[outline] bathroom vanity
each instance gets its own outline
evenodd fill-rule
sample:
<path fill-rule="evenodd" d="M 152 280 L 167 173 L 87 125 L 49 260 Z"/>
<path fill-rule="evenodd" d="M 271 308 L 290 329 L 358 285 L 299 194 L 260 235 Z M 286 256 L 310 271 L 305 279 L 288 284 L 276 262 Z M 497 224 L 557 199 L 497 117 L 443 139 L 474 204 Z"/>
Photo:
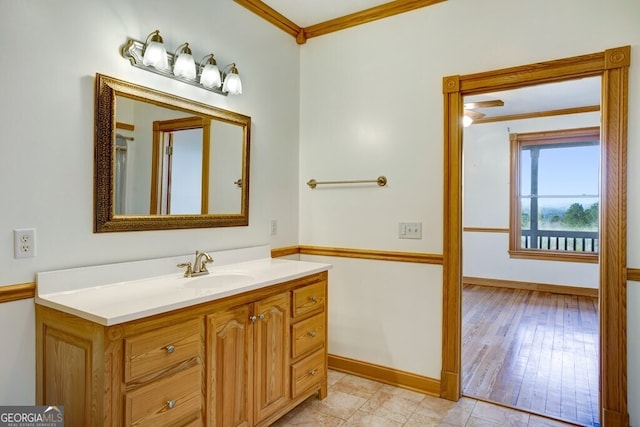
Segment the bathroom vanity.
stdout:
<path fill-rule="evenodd" d="M 157 426 L 268 426 L 314 393 L 323 399 L 327 392 L 327 264 L 266 258 L 224 263 L 235 258 L 227 253 L 211 253 L 215 262 L 206 276 L 187 278 L 180 272 L 144 277 L 144 270 L 165 263 L 175 269 L 175 261 L 184 261 L 185 257 L 156 260 L 142 268 L 144 261 L 39 274 L 36 302 L 37 405 L 64 405 L 66 424 L 88 426 L 148 425 Z M 116 280 L 123 276 L 139 276 L 132 280 Z M 254 256 L 263 249 L 253 249 Z"/>

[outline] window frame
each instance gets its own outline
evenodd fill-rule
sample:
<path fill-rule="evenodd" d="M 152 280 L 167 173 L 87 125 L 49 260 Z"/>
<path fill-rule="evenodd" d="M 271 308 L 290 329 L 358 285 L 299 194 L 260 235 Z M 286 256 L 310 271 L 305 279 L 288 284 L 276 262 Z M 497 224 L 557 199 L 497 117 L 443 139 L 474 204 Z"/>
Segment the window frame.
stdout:
<path fill-rule="evenodd" d="M 509 254 L 511 258 L 592 263 L 598 263 L 600 253 L 564 251 L 544 249 L 520 249 L 521 229 L 521 197 L 520 193 L 521 147 L 529 145 L 554 145 L 584 142 L 587 140 L 596 138 L 600 143 L 600 150 L 602 150 L 600 126 L 549 131 L 522 133 L 510 133 L 510 213 L 509 236 Z M 601 224 L 598 225 L 598 234 L 601 229 Z M 597 201 L 601 202 L 601 194 Z"/>

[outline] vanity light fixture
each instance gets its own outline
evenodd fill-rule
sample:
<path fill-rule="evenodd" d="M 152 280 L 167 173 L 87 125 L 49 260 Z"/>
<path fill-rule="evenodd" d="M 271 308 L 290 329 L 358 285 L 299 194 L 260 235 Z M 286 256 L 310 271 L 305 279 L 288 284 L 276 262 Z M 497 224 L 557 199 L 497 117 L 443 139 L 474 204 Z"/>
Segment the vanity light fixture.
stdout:
<path fill-rule="evenodd" d="M 177 48 L 173 54 L 166 50 L 160 32 L 156 30 L 147 36 L 144 43 L 133 39 L 128 39 L 127 43 L 121 48 L 121 55 L 130 61 L 132 66 L 158 74 L 223 95 L 242 95 L 242 83 L 235 63 L 227 64 L 220 72 L 213 54 L 209 54 L 202 59 L 199 64 L 195 63 L 191 49 L 188 43 L 184 43 Z"/>
<path fill-rule="evenodd" d="M 464 115 L 462 118 L 463 127 L 468 127 L 473 123 L 473 119 L 469 116 L 468 115 Z"/>

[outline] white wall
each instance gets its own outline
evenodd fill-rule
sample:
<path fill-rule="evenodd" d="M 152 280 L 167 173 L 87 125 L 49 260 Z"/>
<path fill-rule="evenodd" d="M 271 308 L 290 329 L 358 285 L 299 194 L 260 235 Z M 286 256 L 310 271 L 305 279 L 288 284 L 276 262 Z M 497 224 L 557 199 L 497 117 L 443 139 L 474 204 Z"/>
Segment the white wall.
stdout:
<path fill-rule="evenodd" d="M 519 133 L 587 127 L 600 125 L 600 113 L 585 113 L 523 120 L 476 124 L 464 129 L 463 172 L 463 227 L 509 228 L 510 166 L 510 148 L 509 133 Z M 527 259 L 517 259 L 509 257 L 509 233 L 490 232 L 463 232 L 463 275 L 465 276 L 592 288 L 597 288 L 599 280 L 599 266 L 595 264 L 572 262 L 546 261 Z"/>
<path fill-rule="evenodd" d="M 302 244 L 354 248 L 442 253 L 443 123 L 442 77 L 452 75 L 473 73 L 602 51 L 612 47 L 632 45 L 629 106 L 629 243 L 629 267 L 640 267 L 640 168 L 633 167 L 640 162 L 640 126 L 635 118 L 640 117 L 640 74 L 636 71 L 640 63 L 640 3 L 635 0 L 580 0 L 521 2 L 506 0 L 450 0 L 426 8 L 309 40 L 301 51 L 300 210 L 300 238 Z M 418 270 L 389 281 L 388 275 L 369 275 L 371 269 L 394 271 L 396 267 L 378 267 L 386 262 L 366 261 L 346 264 L 340 261 L 339 268 L 332 270 L 330 289 L 369 289 L 394 308 L 392 312 L 411 310 L 419 299 L 436 319 L 441 316 L 441 286 L 429 286 Z M 391 367 L 425 374 L 439 371 L 441 352 L 439 324 L 427 327 L 420 321 L 406 325 L 415 329 L 414 339 L 403 339 L 403 345 L 389 346 L 390 340 L 380 339 L 370 346 L 371 355 L 366 361 L 378 360 L 382 353 Z M 359 353 L 360 335 L 374 336 L 379 324 L 364 321 L 377 304 L 345 291 L 330 299 L 333 306 L 352 307 L 351 318 L 332 319 L 328 336 L 339 334 L 342 343 L 330 342 L 329 352 L 348 356 Z M 384 173 L 389 179 L 389 187 L 337 188 L 324 187 L 312 191 L 303 183 L 310 179 L 372 178 Z M 397 239 L 398 221 L 422 221 L 423 239 L 415 241 Z M 629 395 L 632 423 L 640 423 L 640 390 L 633 385 Z M 640 383 L 640 367 L 630 358 L 628 384 Z M 629 324 L 629 342 L 640 340 L 638 322 Z M 630 292 L 629 311 L 640 311 L 640 298 Z M 353 284 L 351 278 L 366 277 L 364 284 Z M 366 328 L 349 332 L 353 323 Z M 424 341 L 431 346 L 422 352 Z"/>
<path fill-rule="evenodd" d="M 298 176 L 299 48 L 294 39 L 232 1 L 68 0 L 64 2 L 0 0 L 0 42 L 2 46 L 0 93 L 0 116 L 3 124 L 2 151 L 0 160 L 0 286 L 34 281 L 36 272 L 70 267 L 174 255 L 202 249 L 213 250 L 272 243 L 275 248 L 298 243 Z M 244 114 L 252 117 L 250 222 L 248 227 L 93 234 L 94 79 L 96 72 Z M 118 52 L 129 37 L 141 40 L 158 28 L 170 50 L 188 40 L 197 60 L 214 51 L 220 65 L 235 61 L 243 79 L 244 95 L 225 97 L 134 68 Z M 33 300 L 0 304 L 0 342 L 16 344 L 4 346 L 0 375 L 0 404 L 29 404 L 34 402 L 34 328 Z M 13 256 L 13 228 L 34 227 L 37 231 L 37 258 L 16 260 Z M 278 235 L 272 238 L 269 232 L 269 220 L 279 220 Z"/>
<path fill-rule="evenodd" d="M 325 257 L 302 255 L 301 260 L 330 263 L 334 266 L 329 273 L 329 327 L 328 344 L 330 353 L 384 366 L 401 367 L 406 371 L 432 378 L 440 377 L 441 359 L 438 350 L 441 344 L 442 318 L 441 314 L 442 296 L 442 266 L 413 263 L 374 263 L 361 259 Z M 409 347 L 412 351 L 400 351 Z"/>

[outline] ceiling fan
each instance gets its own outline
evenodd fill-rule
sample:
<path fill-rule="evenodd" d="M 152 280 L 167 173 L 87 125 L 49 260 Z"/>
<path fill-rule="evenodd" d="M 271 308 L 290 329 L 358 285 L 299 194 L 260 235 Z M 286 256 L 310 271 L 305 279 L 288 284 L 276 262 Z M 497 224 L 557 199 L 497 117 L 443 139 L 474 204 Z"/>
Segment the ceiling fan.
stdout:
<path fill-rule="evenodd" d="M 497 99 L 493 100 L 483 101 L 464 103 L 464 108 L 463 125 L 467 127 L 472 124 L 474 120 L 480 119 L 486 116 L 486 114 L 474 110 L 480 108 L 499 107 L 504 106 L 504 101 Z"/>

